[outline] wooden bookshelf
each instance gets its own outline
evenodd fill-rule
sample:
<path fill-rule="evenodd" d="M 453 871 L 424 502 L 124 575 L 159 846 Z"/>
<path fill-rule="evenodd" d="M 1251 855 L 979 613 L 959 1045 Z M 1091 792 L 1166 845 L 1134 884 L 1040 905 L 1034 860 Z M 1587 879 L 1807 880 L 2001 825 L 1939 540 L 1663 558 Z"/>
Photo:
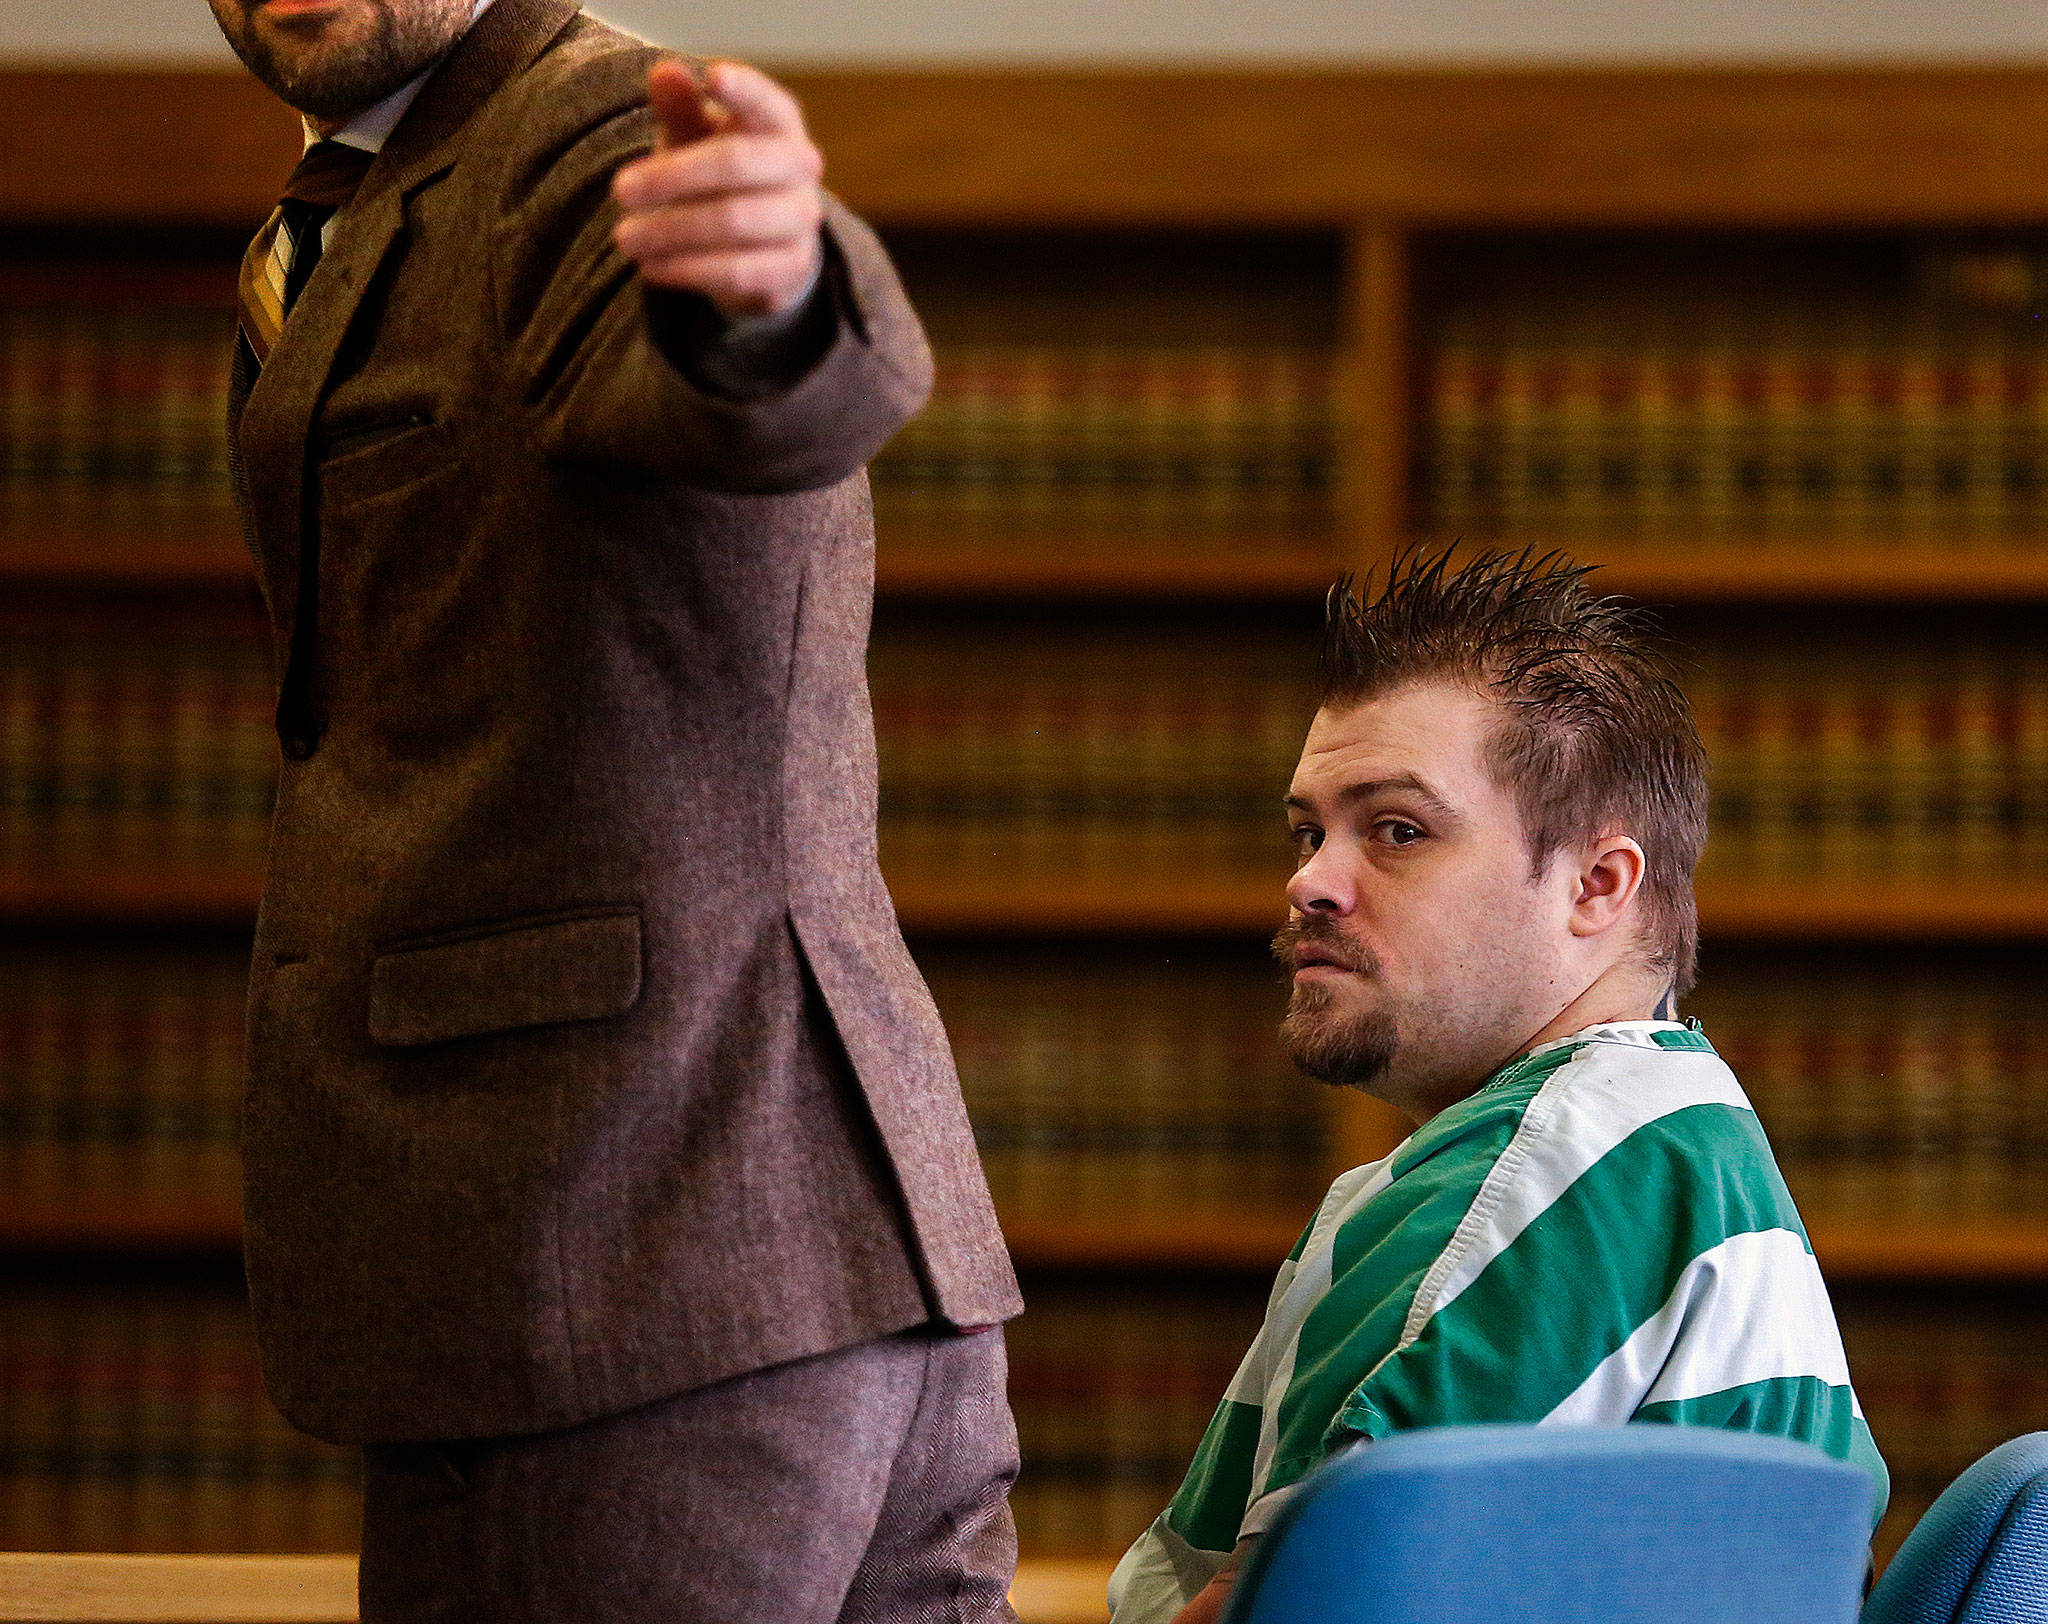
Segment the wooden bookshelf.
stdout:
<path fill-rule="evenodd" d="M 1342 356 L 1355 432 L 1343 527 L 1327 559 L 1088 563 L 996 546 L 971 556 L 905 537 L 883 553 L 882 589 L 906 596 L 1273 596 L 1322 587 L 1333 570 L 1377 561 L 1403 536 L 1410 239 L 1442 228 L 1841 229 L 2048 225 L 2048 135 L 2031 110 L 2048 109 L 2048 70 L 1903 68 L 1832 70 L 1703 69 L 1338 71 L 800 72 L 789 76 L 831 161 L 834 189 L 884 228 L 1299 227 L 1337 232 L 1349 245 Z M 241 72 L 78 70 L 0 71 L 0 143 L 26 157 L 0 178 L 0 224 L 95 230 L 117 225 L 253 230 L 298 148 L 297 123 Z M 1938 601 L 2048 597 L 2048 543 L 1829 543 L 1818 557 L 1790 545 L 1744 552 L 1614 545 L 1608 585 L 1654 598 Z M 139 543 L 124 561 L 66 563 L 70 549 L 41 537 L 0 536 L 0 577 L 238 579 L 229 535 L 181 558 Z"/>
<path fill-rule="evenodd" d="M 2048 164 L 2048 71 L 2030 68 L 1613 68 L 1609 69 L 801 71 L 786 74 L 831 165 L 833 186 L 858 210 L 889 224 L 1417 224 L 1799 226 L 2000 225 L 2041 221 Z M 0 149 L 21 156 L 0 179 L 0 219 L 23 224 L 130 223 L 253 229 L 267 213 L 300 145 L 297 121 L 238 70 L 13 69 L 0 74 Z"/>
<path fill-rule="evenodd" d="M 1004 1217 L 1003 1226 L 1013 1259 L 1023 1269 L 1087 1267 L 1148 1268 L 1217 1268 L 1270 1274 L 1290 1252 L 1312 1212 L 1295 1213 L 1136 1213 L 1118 1218 L 1078 1219 Z"/>
<path fill-rule="evenodd" d="M 1342 426 L 1334 524 L 1327 535 L 1241 535 L 1227 552 L 1207 532 L 1187 544 L 994 521 L 955 526 L 879 491 L 878 591 L 913 615 L 982 603 L 1243 605 L 1250 614 L 1313 600 L 1339 571 L 1372 568 L 1424 528 L 1410 495 L 1429 257 L 1447 232 L 2048 231 L 2048 69 L 1917 69 L 1310 72 L 855 72 L 794 74 L 839 193 L 887 234 L 1296 230 L 1322 235 L 1342 251 L 1331 311 Z M 241 72 L 99 72 L 0 71 L 0 233 L 52 232 L 72 252 L 115 252 L 131 233 L 216 242 L 224 264 L 266 214 L 299 146 L 297 123 Z M 1604 559 L 1599 586 L 1665 605 L 2048 606 L 2048 536 L 1815 538 L 1738 547 L 1679 536 L 1624 541 L 1593 535 L 1511 538 Z M 894 892 L 906 928 L 945 951 L 947 938 L 1266 937 L 1284 913 L 1284 859 L 1267 878 L 1185 873 L 957 880 L 897 868 Z M 1741 882 L 1710 867 L 1699 894 L 1703 928 L 1720 943 L 2048 943 L 2048 881 L 1887 884 Z M 231 514 L 183 529 L 130 529 L 75 515 L 0 525 L 0 597 L 170 590 L 248 597 L 250 571 Z M 1268 1275 L 1299 1234 L 1300 1214 L 1195 1212 L 1061 1219 L 1011 1217 L 1005 1228 L 1018 1263 L 1030 1271 Z M 259 892 L 254 866 L 150 870 L 112 863 L 0 874 L 0 922 L 18 926 L 248 928 Z M 1828 1278 L 1845 1288 L 1939 1282 L 2033 1289 L 2048 1281 L 2048 1224 L 1819 1224 L 1813 1237 Z M 233 1212 L 0 1205 L 0 1249 L 225 1254 L 240 1239 Z M 1104 1565 L 1020 1573 L 1025 1617 L 1097 1619 Z M 1330 1137 L 1346 1165 L 1380 1155 L 1400 1132 L 1370 1101 L 1335 1099 Z"/>

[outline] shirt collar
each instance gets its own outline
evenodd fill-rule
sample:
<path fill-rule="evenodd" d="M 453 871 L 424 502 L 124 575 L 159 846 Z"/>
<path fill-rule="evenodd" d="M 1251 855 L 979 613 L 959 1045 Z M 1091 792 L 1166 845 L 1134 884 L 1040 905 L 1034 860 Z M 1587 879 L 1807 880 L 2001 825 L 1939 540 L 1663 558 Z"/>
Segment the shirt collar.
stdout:
<path fill-rule="evenodd" d="M 1568 1052 L 1592 1043 L 1618 1044 L 1649 1049 L 1711 1047 L 1691 1023 L 1650 1019 L 1599 1023 L 1535 1046 L 1504 1065 L 1482 1085 L 1481 1091 L 1527 1076 L 1531 1067 L 1543 1067 L 1546 1071 L 1570 1056 Z M 1683 1033 L 1690 1042 L 1676 1043 L 1660 1039 L 1661 1034 Z"/>
<path fill-rule="evenodd" d="M 1685 1031 L 1690 1029 L 1683 1022 L 1645 1019 L 1600 1023 L 1536 1046 L 1516 1058 L 1523 1059 L 1539 1056 L 1559 1047 L 1597 1041 L 1616 1042 L 1642 1047 L 1657 1047 L 1653 1034 L 1662 1031 Z"/>
<path fill-rule="evenodd" d="M 379 152 L 394 128 L 433 72 L 437 62 L 379 102 L 358 115 L 329 138 L 374 154 Z M 474 0 L 468 26 L 473 26 L 493 0 Z M 304 145 L 308 150 L 321 138 L 310 122 L 304 122 Z"/>

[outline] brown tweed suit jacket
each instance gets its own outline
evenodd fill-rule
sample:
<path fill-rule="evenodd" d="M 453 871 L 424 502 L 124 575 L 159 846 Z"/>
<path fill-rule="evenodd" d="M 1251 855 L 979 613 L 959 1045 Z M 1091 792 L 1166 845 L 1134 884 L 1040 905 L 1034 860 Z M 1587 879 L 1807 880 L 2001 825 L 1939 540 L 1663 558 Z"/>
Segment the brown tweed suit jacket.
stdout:
<path fill-rule="evenodd" d="M 558 0 L 498 0 L 426 84 L 346 209 L 261 376 L 232 400 L 230 448 L 281 671 L 296 670 L 273 838 L 251 976 L 246 1144 L 246 1258 L 267 1382 L 292 1421 L 336 1441 L 478 1436 L 549 1429 L 926 1321 L 995 1322 L 1019 1309 L 936 1011 L 905 950 L 875 859 L 875 754 L 864 667 L 872 588 L 872 524 L 863 464 L 926 397 L 931 362 L 915 317 L 872 234 L 835 203 L 827 221 L 830 348 L 793 384 L 749 401 L 691 383 L 651 333 L 644 289 L 610 244 L 612 173 L 653 141 L 643 88 L 653 50 Z"/>

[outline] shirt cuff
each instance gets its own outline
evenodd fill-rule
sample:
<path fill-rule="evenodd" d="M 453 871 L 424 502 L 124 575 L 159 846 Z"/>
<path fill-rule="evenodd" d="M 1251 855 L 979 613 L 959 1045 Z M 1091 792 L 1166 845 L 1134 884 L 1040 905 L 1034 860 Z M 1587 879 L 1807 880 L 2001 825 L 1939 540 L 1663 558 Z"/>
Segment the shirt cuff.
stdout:
<path fill-rule="evenodd" d="M 782 312 L 764 317 L 728 320 L 709 299 L 697 294 L 650 286 L 645 289 L 649 333 L 667 358 L 691 384 L 704 392 L 739 402 L 759 400 L 784 391 L 800 381 L 836 343 L 841 319 L 834 291 L 833 259 L 836 251 L 828 233 L 821 233 L 821 250 L 807 291 Z"/>
<path fill-rule="evenodd" d="M 771 315 L 733 320 L 727 317 L 723 343 L 743 346 L 772 343 L 796 329 L 806 316 L 807 308 L 819 289 L 824 271 L 824 254 L 822 244 L 815 260 L 810 278 L 800 296 L 783 310 Z"/>

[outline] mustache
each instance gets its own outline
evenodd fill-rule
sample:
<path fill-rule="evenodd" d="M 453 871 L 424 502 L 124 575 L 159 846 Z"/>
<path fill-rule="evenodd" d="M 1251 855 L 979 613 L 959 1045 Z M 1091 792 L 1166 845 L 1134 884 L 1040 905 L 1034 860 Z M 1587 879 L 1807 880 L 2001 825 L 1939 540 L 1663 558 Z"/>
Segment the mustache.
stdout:
<path fill-rule="evenodd" d="M 1297 953 L 1303 948 L 1313 948 L 1339 966 L 1354 973 L 1375 974 L 1379 967 L 1373 955 L 1347 937 L 1338 926 L 1319 915 L 1304 915 L 1297 919 L 1292 919 L 1277 932 L 1271 943 L 1271 951 L 1275 960 L 1290 972 L 1294 969 Z"/>

